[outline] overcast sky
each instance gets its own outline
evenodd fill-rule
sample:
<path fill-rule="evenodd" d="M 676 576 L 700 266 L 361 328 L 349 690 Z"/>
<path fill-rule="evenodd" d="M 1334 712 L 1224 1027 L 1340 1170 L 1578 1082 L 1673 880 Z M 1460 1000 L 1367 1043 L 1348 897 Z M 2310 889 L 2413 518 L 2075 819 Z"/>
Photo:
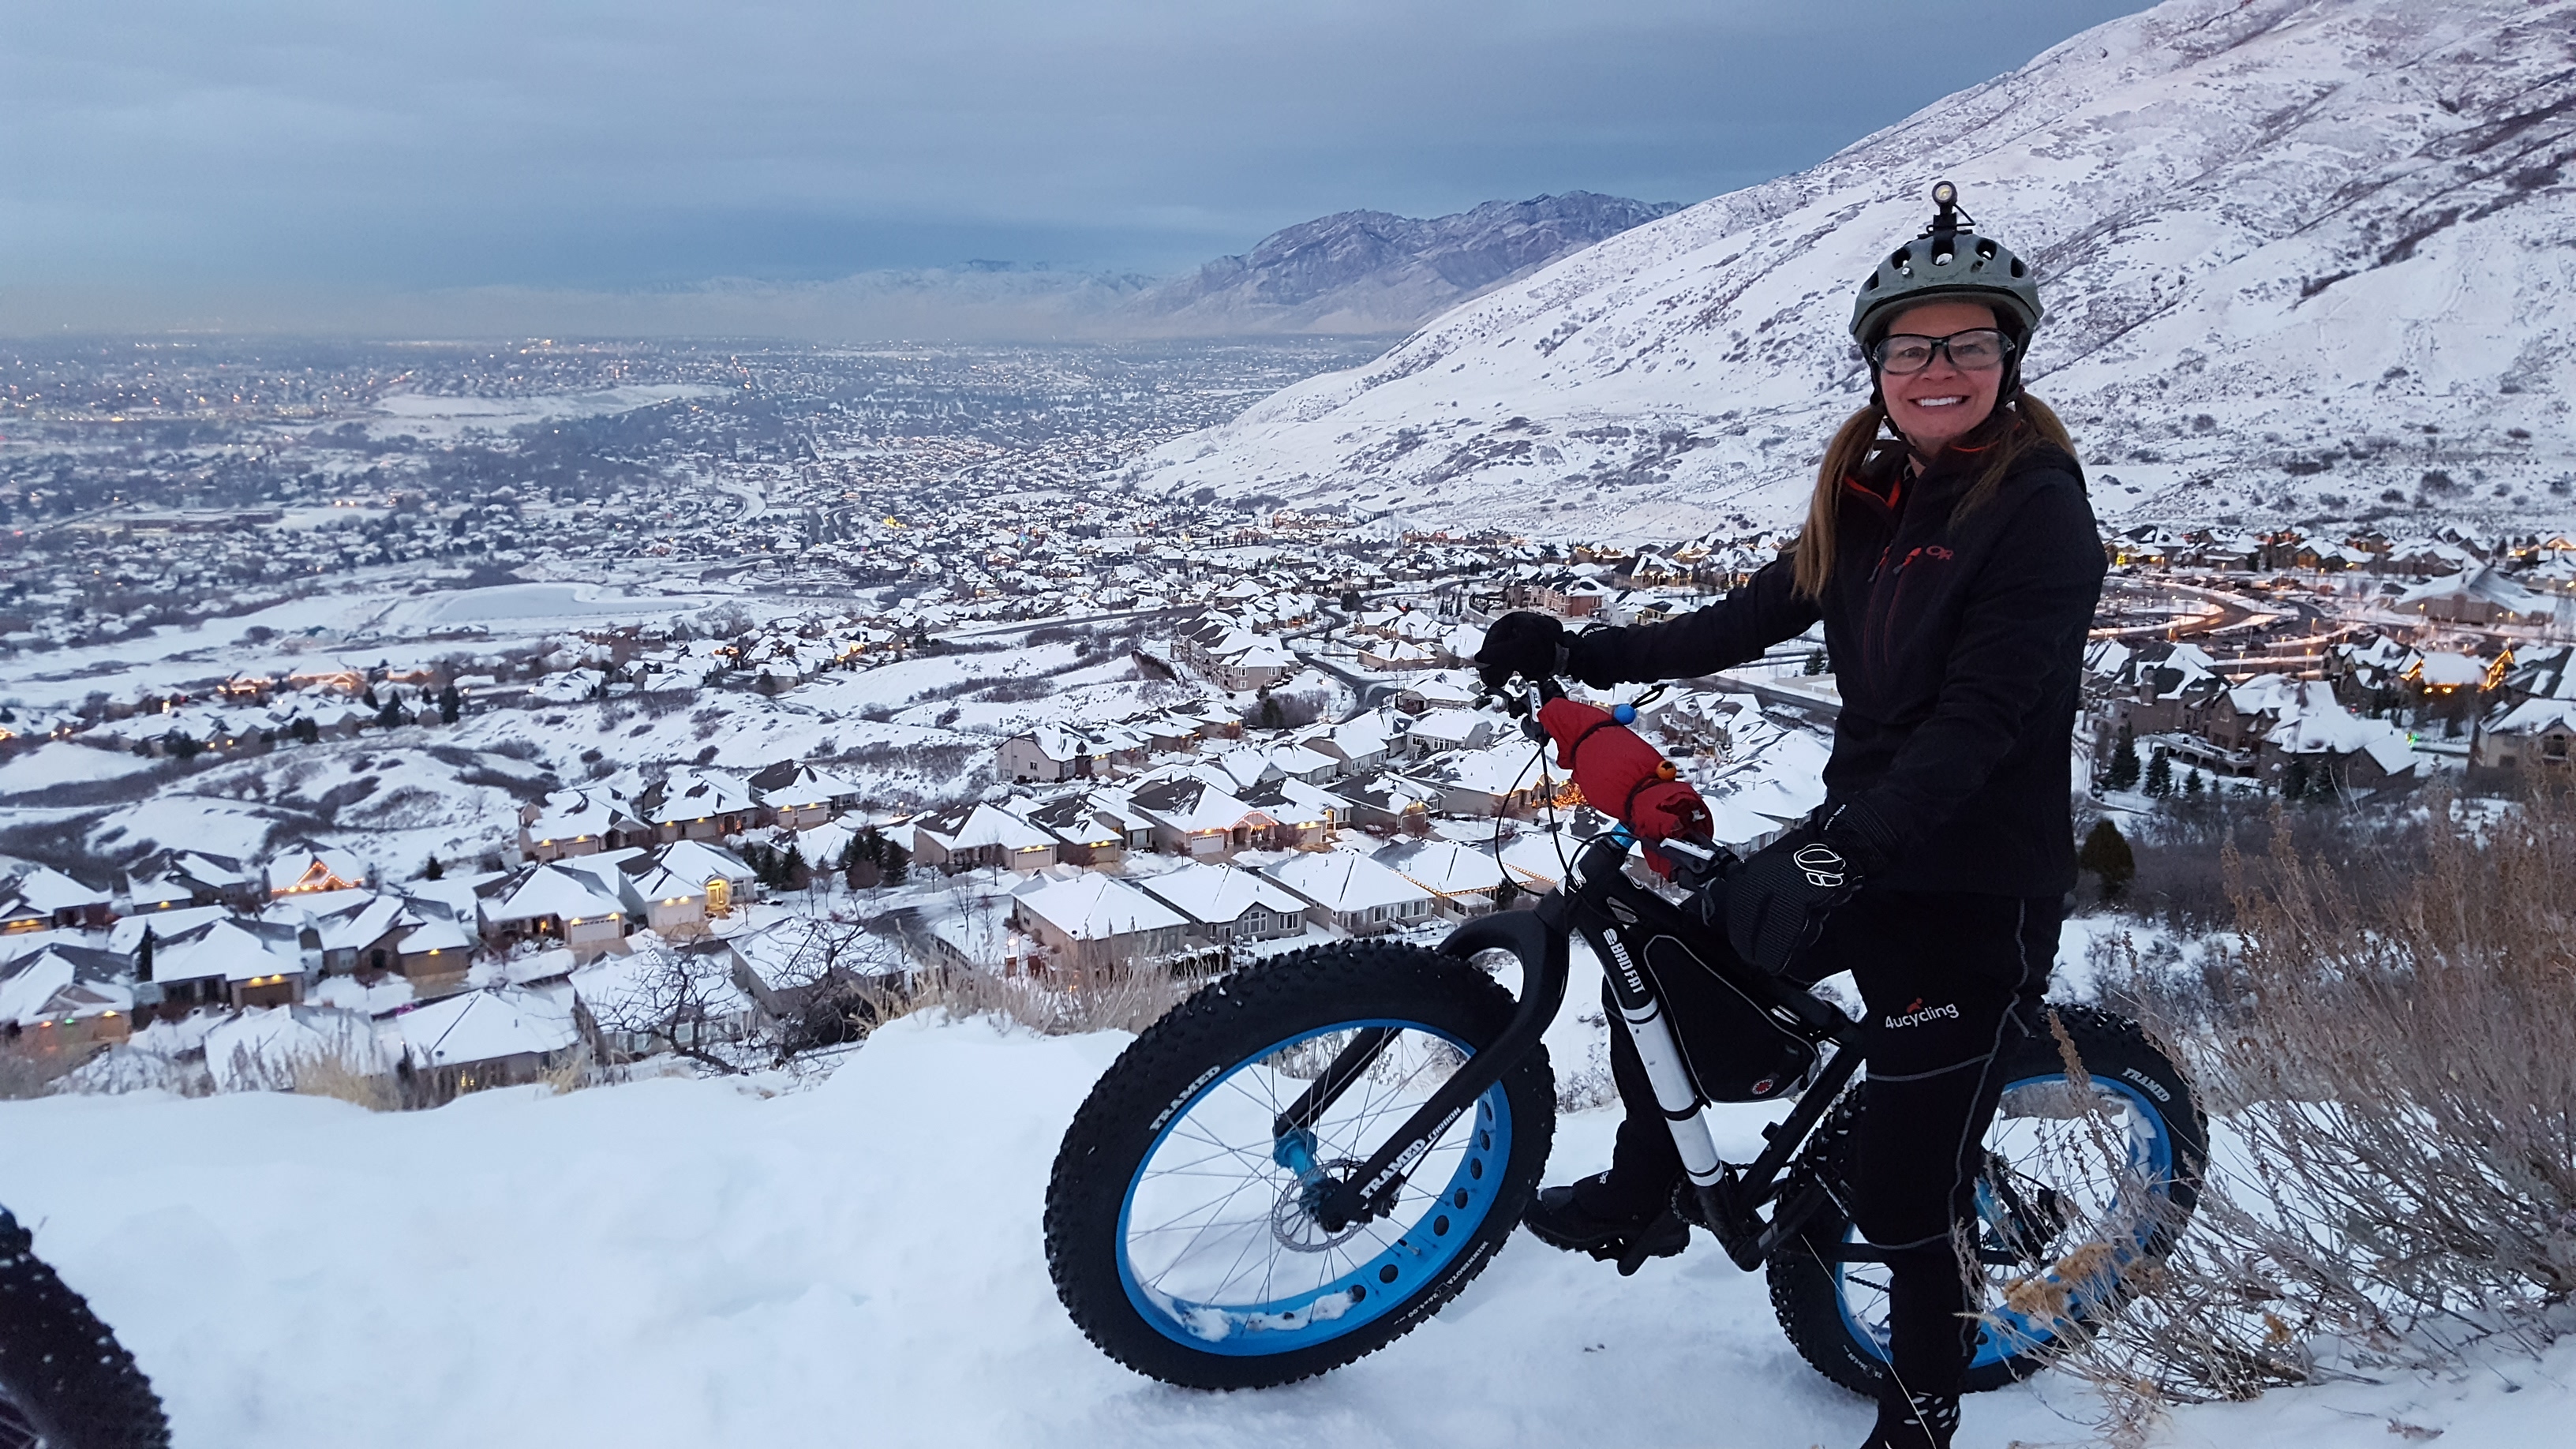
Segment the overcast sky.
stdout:
<path fill-rule="evenodd" d="M 0 332 L 150 325 L 286 325 L 327 315 L 364 319 L 369 299 L 473 288 L 619 292 L 735 277 L 791 282 L 982 259 L 1168 274 L 1249 246 L 1278 226 L 1349 208 L 1433 215 L 1491 200 L 1578 189 L 1689 203 L 1801 167 L 1945 94 L 2010 68 L 2083 28 L 2141 7 L 2135 0 L 1551 0 L 1168 0 L 721 0 L 442 0 L 391 6 L 332 0 L 124 0 L 124 4 L 12 5 L 0 33 Z"/>

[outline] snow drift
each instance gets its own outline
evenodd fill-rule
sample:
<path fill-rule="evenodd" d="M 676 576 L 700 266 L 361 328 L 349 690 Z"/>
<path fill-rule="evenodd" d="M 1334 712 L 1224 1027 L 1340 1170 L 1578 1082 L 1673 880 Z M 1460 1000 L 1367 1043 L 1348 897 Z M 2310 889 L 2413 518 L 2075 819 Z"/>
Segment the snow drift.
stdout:
<path fill-rule="evenodd" d="M 816 1089 L 767 1098 L 739 1082 L 663 1080 L 550 1097 L 539 1087 L 475 1094 L 437 1111 L 378 1115 L 332 1100 L 256 1092 L 189 1101 L 151 1094 L 0 1103 L 0 1193 L 154 1376 L 181 1444 L 445 1449 L 449 1446 L 1193 1445 L 1798 1444 L 1857 1441 L 1872 1411 L 1803 1366 L 1774 1326 L 1760 1276 L 1741 1274 L 1707 1243 L 1630 1278 L 1518 1237 L 1443 1315 L 1378 1355 L 1326 1378 L 1274 1392 L 1215 1395 L 1172 1390 L 1128 1374 L 1082 1341 L 1052 1296 L 1039 1236 L 1045 1178 L 1064 1125 L 1123 1037 L 1044 1038 L 912 1019 L 889 1026 Z M 2279 1393 L 2257 1404 L 2186 1411 L 2181 1439 L 2194 1443 L 2384 1444 L 2395 1420 L 2464 1446 L 2544 1443 L 2560 1429 L 2575 1357 L 2564 1344 L 2549 1360 L 2446 1383 Z M 1963 1447 L 2078 1440 L 2093 1404 L 2072 1381 L 2046 1377 L 1974 1403 Z M 1571 1115 L 1559 1131 L 1555 1177 L 1605 1162 L 1615 1113 Z M 1716 1119 L 1722 1151 L 1750 1157 L 1767 1112 L 1729 1107 Z"/>

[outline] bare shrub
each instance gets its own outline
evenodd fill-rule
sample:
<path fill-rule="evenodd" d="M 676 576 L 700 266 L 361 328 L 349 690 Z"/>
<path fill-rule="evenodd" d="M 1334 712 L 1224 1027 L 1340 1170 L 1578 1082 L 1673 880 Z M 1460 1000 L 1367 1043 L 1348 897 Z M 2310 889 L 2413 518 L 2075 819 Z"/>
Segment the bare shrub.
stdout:
<path fill-rule="evenodd" d="M 84 1064 L 85 1058 L 68 1053 L 39 1054 L 0 1047 L 0 1101 L 32 1099 L 59 1089 L 56 1085 Z"/>
<path fill-rule="evenodd" d="M 335 1054 L 322 1053 L 299 1057 L 291 1063 L 288 1073 L 293 1093 L 325 1097 L 353 1104 L 372 1112 L 392 1111 L 402 1104 L 396 1080 L 382 1073 L 363 1073 L 352 1069 Z"/>
<path fill-rule="evenodd" d="M 2249 860 L 2227 845 L 2223 859 L 2238 916 L 2235 948 L 2210 961 L 2211 1003 L 2166 1025 L 2215 1117 L 2219 1142 L 2194 1222 L 2169 1259 L 2123 1273 L 2129 1310 L 2065 1344 L 2059 1363 L 2104 1391 L 2117 1435 L 2136 1435 L 2167 1403 L 2251 1397 L 2269 1385 L 2340 1375 L 2335 1355 L 2354 1363 L 2438 1364 L 2470 1339 L 2501 1334 L 2530 1348 L 2546 1340 L 2541 1311 L 2576 1292 L 2576 891 L 2576 800 L 2553 792 L 2488 811 L 2437 794 L 2418 817 L 2421 867 L 2343 870 L 2307 847 L 2293 812 L 2275 812 L 2268 853 Z M 2132 960 L 2130 978 L 2156 973 Z"/>
<path fill-rule="evenodd" d="M 982 690 L 981 697 L 989 702 L 1024 702 L 1047 697 L 1055 692 L 1056 686 L 1051 680 L 1042 677 L 1007 678 L 991 684 Z"/>

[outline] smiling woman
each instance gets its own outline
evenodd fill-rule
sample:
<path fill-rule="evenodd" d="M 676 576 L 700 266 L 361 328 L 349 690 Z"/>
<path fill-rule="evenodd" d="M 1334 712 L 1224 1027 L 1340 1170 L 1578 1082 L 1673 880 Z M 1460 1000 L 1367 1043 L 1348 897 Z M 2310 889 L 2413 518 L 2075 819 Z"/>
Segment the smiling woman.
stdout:
<path fill-rule="evenodd" d="M 1 327 L 368 325 L 387 316 L 437 326 L 423 290 L 495 287 L 486 314 L 571 315 L 613 332 L 622 313 L 595 296 L 720 277 L 804 280 L 994 258 L 1153 273 L 1177 272 L 1294 221 L 1366 205 L 1430 216 L 1488 200 L 1572 189 L 1691 199 L 1779 174 L 2134 4 L 2129 0 L 1987 0 L 1982 24 L 1897 32 L 1864 0 L 1799 5 L 1613 0 L 1578 8 L 1440 0 L 1394 6 L 1207 7 L 1129 0 L 1065 7 L 1010 0 L 919 7 L 790 0 L 749 11 L 704 0 L 602 5 L 209 8 L 146 0 L 127 7 L 53 7 L 14 17 L 0 51 L 0 141 L 18 161 L 0 181 Z"/>

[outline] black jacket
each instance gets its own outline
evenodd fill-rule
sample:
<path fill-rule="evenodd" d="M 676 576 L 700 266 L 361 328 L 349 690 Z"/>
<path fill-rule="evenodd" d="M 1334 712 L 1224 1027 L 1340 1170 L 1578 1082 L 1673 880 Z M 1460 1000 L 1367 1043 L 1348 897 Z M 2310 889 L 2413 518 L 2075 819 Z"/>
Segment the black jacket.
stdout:
<path fill-rule="evenodd" d="M 1843 488 L 1835 567 L 1819 602 L 1795 594 L 1789 556 L 1767 566 L 1717 604 L 1664 623 L 1588 633 L 1577 642 L 1572 669 L 1596 683 L 1700 676 L 1751 660 L 1821 619 L 1842 702 L 1825 779 L 1830 798 L 1889 862 L 1869 883 L 1891 889 L 2031 896 L 2058 895 L 2074 886 L 2070 751 L 2084 647 L 2107 565 L 2076 460 L 2043 443 L 2018 458 L 1994 496 L 1963 517 L 1952 517 L 1982 459 L 1954 451 L 1912 480 L 1881 468 Z"/>

